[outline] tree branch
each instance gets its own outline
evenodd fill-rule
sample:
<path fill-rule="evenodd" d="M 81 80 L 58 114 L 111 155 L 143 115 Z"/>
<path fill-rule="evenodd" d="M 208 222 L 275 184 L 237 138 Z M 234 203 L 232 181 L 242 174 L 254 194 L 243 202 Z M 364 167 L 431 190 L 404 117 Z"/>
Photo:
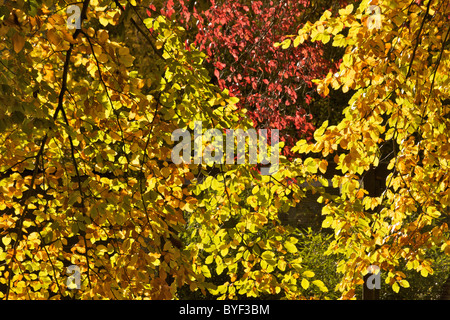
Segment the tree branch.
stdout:
<path fill-rule="evenodd" d="M 423 19 L 421 25 L 419 29 L 417 38 L 417 42 L 413 50 L 411 61 L 409 66 L 408 71 L 406 75 L 405 80 L 409 77 L 412 66 L 415 58 L 416 52 L 420 42 L 420 36 L 426 20 L 429 14 L 430 7 L 433 0 L 429 0 L 424 18 Z"/>
<path fill-rule="evenodd" d="M 4 273 L 8 272 L 8 282 L 5 296 L 5 300 L 8 300 L 11 287 L 12 271 L 12 266 L 18 245 L 22 238 L 23 234 L 23 224 L 26 214 L 29 210 L 25 207 L 25 202 L 29 197 L 34 188 L 35 182 L 39 168 L 39 160 L 43 155 L 44 149 L 48 139 L 48 134 L 46 134 L 41 143 L 40 148 L 35 157 L 35 164 L 29 188 L 24 194 L 19 204 L 24 208 L 17 222 L 18 235 L 13 245 L 13 256 Z M 73 49 L 73 43 L 71 43 L 66 55 L 66 58 L 64 63 L 61 88 L 58 99 L 58 104 L 52 119 L 56 120 L 60 111 L 63 111 L 64 121 L 68 124 L 67 118 L 64 111 L 63 106 L 64 95 L 67 89 L 67 79 L 71 53 Z M 86 13 L 90 0 L 84 0 L 80 16 L 81 23 L 86 17 Z M 77 28 L 72 37 L 76 39 L 82 30 Z M 72 143 L 70 147 L 74 147 Z"/>

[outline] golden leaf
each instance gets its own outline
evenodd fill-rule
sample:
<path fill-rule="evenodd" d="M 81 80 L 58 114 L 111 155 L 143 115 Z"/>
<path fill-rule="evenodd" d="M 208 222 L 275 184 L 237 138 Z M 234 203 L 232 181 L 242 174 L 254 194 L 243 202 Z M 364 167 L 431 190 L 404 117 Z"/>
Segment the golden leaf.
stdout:
<path fill-rule="evenodd" d="M 54 46 L 59 46 L 60 43 L 62 39 L 60 37 L 57 33 L 55 29 L 51 29 L 47 31 L 47 38 L 51 44 L 56 45 Z"/>
<path fill-rule="evenodd" d="M 14 50 L 17 54 L 18 53 L 22 50 L 25 44 L 25 39 L 19 33 L 15 33 L 12 38 L 12 39 Z"/>

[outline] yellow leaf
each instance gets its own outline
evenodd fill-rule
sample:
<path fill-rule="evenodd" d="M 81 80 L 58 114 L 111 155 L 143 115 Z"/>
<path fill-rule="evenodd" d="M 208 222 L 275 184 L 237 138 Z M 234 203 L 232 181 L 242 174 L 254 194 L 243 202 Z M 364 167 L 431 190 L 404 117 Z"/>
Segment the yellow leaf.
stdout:
<path fill-rule="evenodd" d="M 435 218 L 437 218 L 441 215 L 439 211 L 437 211 L 435 207 L 428 207 L 427 210 L 427 214 L 432 217 Z"/>
<path fill-rule="evenodd" d="M 17 54 L 18 53 L 22 50 L 25 44 L 25 39 L 20 34 L 16 33 L 15 33 L 12 38 L 12 39 L 14 50 Z"/>
<path fill-rule="evenodd" d="M 297 47 L 298 45 L 303 43 L 305 39 L 303 39 L 305 38 L 301 36 L 297 36 L 294 40 L 293 43 L 294 47 Z"/>
<path fill-rule="evenodd" d="M 99 20 L 100 24 L 101 24 L 106 27 L 109 23 L 109 20 L 105 17 L 103 16 L 99 18 Z"/>
<path fill-rule="evenodd" d="M 221 264 L 217 264 L 216 268 L 216 272 L 219 276 L 222 273 L 225 268 L 225 265 Z M 211 275 L 208 276 L 211 277 Z"/>
<path fill-rule="evenodd" d="M 302 288 L 306 290 L 309 286 L 309 281 L 305 278 L 303 278 L 301 282 L 301 284 Z"/>
<path fill-rule="evenodd" d="M 47 31 L 47 38 L 52 45 L 58 46 L 60 44 L 61 40 L 61 39 L 57 33 L 56 30 L 52 29 L 51 29 Z"/>
<path fill-rule="evenodd" d="M 201 270 L 204 276 L 208 278 L 212 276 L 211 275 L 209 268 L 208 269 L 207 265 L 203 265 L 201 268 Z"/>
<path fill-rule="evenodd" d="M 291 40 L 289 39 L 285 39 L 281 44 L 282 49 L 286 49 L 290 47 L 291 44 Z"/>
<path fill-rule="evenodd" d="M 407 280 L 403 279 L 404 280 L 399 281 L 399 285 L 402 287 L 407 288 L 411 287 L 410 286 L 409 282 Z"/>
<path fill-rule="evenodd" d="M 320 21 L 328 20 L 331 16 L 332 14 L 330 10 L 326 10 L 323 14 L 320 19 Z"/>
<path fill-rule="evenodd" d="M 331 225 L 333 221 L 333 218 L 331 216 L 327 216 L 325 220 L 322 223 L 322 228 L 329 228 Z"/>
<path fill-rule="evenodd" d="M 317 90 L 321 95 L 326 96 L 330 93 L 329 92 L 328 86 L 324 85 L 322 82 L 318 84 L 317 89 Z"/>
<path fill-rule="evenodd" d="M 97 58 L 100 63 L 104 63 L 108 62 L 108 55 L 104 54 L 106 53 L 101 53 L 103 54 L 100 54 Z"/>
<path fill-rule="evenodd" d="M 314 276 L 315 274 L 314 272 L 310 271 L 306 271 L 301 274 L 305 277 L 306 277 L 310 278 Z"/>
<path fill-rule="evenodd" d="M 211 264 L 213 262 L 214 258 L 214 256 L 212 255 L 210 255 L 206 258 L 205 263 L 206 264 Z"/>
<path fill-rule="evenodd" d="M 398 293 L 400 288 L 398 283 L 396 282 L 395 282 L 392 287 L 393 291 L 397 293 Z"/>
<path fill-rule="evenodd" d="M 293 152 L 304 153 L 306 152 L 308 146 L 308 142 L 304 139 L 300 139 L 292 149 Z"/>
<path fill-rule="evenodd" d="M 420 272 L 423 277 L 427 277 L 429 273 L 428 272 L 426 269 L 421 269 L 421 271 Z"/>
<path fill-rule="evenodd" d="M 329 42 L 331 38 L 332 37 L 328 34 L 324 34 L 321 41 L 322 41 L 323 44 L 325 44 Z"/>
<path fill-rule="evenodd" d="M 327 170 L 328 161 L 327 163 L 327 161 L 323 159 L 323 160 L 320 161 L 319 165 L 319 169 L 324 175 Z"/>
<path fill-rule="evenodd" d="M 320 291 L 325 292 L 329 291 L 328 290 L 324 283 L 320 280 L 314 280 L 312 283 L 317 286 L 320 290 Z"/>
<path fill-rule="evenodd" d="M 77 41 L 73 39 L 72 33 L 71 35 L 67 30 L 63 29 L 62 31 L 61 29 L 63 39 L 68 42 L 72 44 L 78 43 L 77 42 Z"/>
<path fill-rule="evenodd" d="M 351 14 L 351 11 L 352 13 L 354 7 L 353 4 L 348 5 L 345 9 L 339 9 L 339 15 L 342 16 Z"/>
<path fill-rule="evenodd" d="M 323 34 L 325 30 L 324 26 L 322 25 L 318 25 L 317 27 L 317 31 L 319 34 Z"/>
<path fill-rule="evenodd" d="M 2 238 L 2 242 L 5 246 L 9 245 L 11 241 L 11 237 L 8 235 L 7 235 Z"/>
<path fill-rule="evenodd" d="M 104 30 L 100 30 L 98 34 L 98 42 L 101 44 L 103 44 L 108 40 L 109 36 L 108 31 Z"/>
<path fill-rule="evenodd" d="M 287 250 L 288 252 L 293 253 L 297 252 L 297 249 L 295 245 L 289 242 L 286 242 L 284 245 L 284 246 Z"/>
<path fill-rule="evenodd" d="M 280 270 L 283 271 L 284 271 L 286 267 L 286 263 L 287 264 L 285 260 L 279 260 L 277 265 Z"/>

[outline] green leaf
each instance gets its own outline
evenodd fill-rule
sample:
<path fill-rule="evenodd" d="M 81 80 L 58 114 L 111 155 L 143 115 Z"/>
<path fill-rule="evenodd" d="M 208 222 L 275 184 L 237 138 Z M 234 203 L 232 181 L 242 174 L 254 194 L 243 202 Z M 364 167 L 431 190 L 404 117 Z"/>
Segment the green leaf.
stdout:
<path fill-rule="evenodd" d="M 71 230 L 73 234 L 77 234 L 79 231 L 78 224 L 76 221 L 72 223 L 71 226 Z M 46 242 L 50 242 L 51 240 L 50 241 L 46 241 Z M 48 237 L 48 234 L 47 235 Z"/>

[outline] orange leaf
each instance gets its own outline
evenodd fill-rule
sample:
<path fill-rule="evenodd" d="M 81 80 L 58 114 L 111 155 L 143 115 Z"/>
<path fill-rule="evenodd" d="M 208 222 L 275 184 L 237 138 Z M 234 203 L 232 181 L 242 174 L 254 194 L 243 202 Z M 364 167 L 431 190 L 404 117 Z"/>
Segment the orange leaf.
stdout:
<path fill-rule="evenodd" d="M 58 46 L 61 41 L 61 39 L 59 35 L 57 34 L 56 30 L 52 29 L 51 29 L 47 31 L 47 37 L 50 43 L 51 43 L 56 46 Z"/>
<path fill-rule="evenodd" d="M 15 52 L 18 53 L 22 50 L 25 44 L 25 39 L 20 34 L 16 33 L 15 33 L 12 38 L 12 41 L 14 49 Z"/>
<path fill-rule="evenodd" d="M 359 189 L 356 195 L 356 198 L 361 199 L 363 198 L 365 193 L 366 193 L 364 189 Z"/>
<path fill-rule="evenodd" d="M 328 162 L 326 160 L 322 160 L 319 164 L 319 169 L 324 175 L 327 169 Z"/>

